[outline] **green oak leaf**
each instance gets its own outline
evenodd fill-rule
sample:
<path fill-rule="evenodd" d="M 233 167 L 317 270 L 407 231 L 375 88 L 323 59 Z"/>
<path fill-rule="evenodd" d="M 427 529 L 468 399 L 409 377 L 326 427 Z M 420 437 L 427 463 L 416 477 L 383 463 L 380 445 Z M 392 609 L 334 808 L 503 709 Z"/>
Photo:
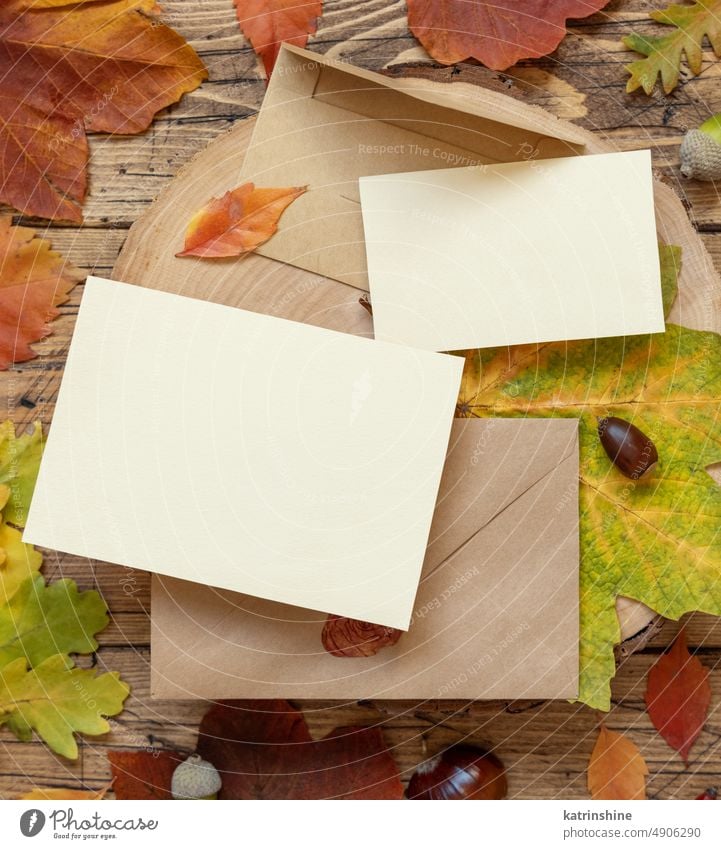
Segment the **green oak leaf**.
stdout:
<path fill-rule="evenodd" d="M 65 579 L 46 585 L 42 576 L 26 579 L 6 605 L 0 607 L 0 668 L 18 657 L 25 657 L 31 665 L 36 665 L 54 654 L 89 653 L 98 648 L 94 635 L 104 629 L 108 623 L 106 606 L 101 596 L 94 590 L 79 592 L 74 581 Z"/>
<path fill-rule="evenodd" d="M 4 509 L 4 520 L 19 527 L 24 527 L 38 471 L 44 445 L 40 423 L 35 423 L 33 433 L 16 436 L 13 423 L 9 420 L 0 424 L 0 485 L 9 488 L 9 497 Z"/>
<path fill-rule="evenodd" d="M 610 680 L 615 673 L 614 646 L 621 639 L 615 604 L 618 594 L 637 600 L 672 620 L 694 609 L 721 616 L 721 490 L 704 469 L 721 459 L 721 335 L 669 325 L 663 334 L 531 345 L 468 352 L 456 415 L 463 416 L 575 417 L 580 419 L 581 642 L 580 700 L 603 711 L 610 708 Z M 660 463 L 648 479 L 629 480 L 610 462 L 597 437 L 597 417 L 615 415 L 633 422 L 656 443 Z M 668 308 L 676 285 L 669 283 L 670 267 L 679 268 L 679 249 L 661 248 Z"/>
<path fill-rule="evenodd" d="M 6 725 L 23 742 L 31 739 L 33 729 L 53 751 L 67 758 L 77 759 L 78 753 L 74 732 L 97 736 L 111 730 L 105 718 L 119 713 L 129 692 L 129 686 L 121 681 L 118 673 L 95 674 L 94 670 L 75 668 L 71 660 L 61 653 L 48 658 L 33 669 L 28 669 L 25 658 L 18 658 L 0 669 L 0 725 Z"/>
<path fill-rule="evenodd" d="M 679 80 L 681 63 L 685 55 L 690 72 L 695 76 L 702 71 L 704 41 L 706 37 L 717 56 L 721 56 L 721 0 L 700 0 L 691 4 L 673 4 L 662 10 L 652 10 L 649 18 L 672 28 L 662 35 L 644 35 L 633 33 L 621 39 L 624 45 L 646 57 L 625 66 L 630 75 L 626 90 L 631 92 L 641 87 L 647 95 L 651 95 L 660 76 L 665 94 L 675 90 Z"/>

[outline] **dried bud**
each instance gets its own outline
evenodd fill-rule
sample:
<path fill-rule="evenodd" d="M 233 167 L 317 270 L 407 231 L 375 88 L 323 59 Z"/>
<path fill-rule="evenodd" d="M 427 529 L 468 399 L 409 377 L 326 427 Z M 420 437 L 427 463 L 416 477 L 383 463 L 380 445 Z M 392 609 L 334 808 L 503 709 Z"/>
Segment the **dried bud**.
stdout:
<path fill-rule="evenodd" d="M 370 294 L 365 294 L 360 297 L 359 302 L 362 307 L 372 316 L 373 314 L 372 306 L 370 296 Z"/>
<path fill-rule="evenodd" d="M 607 417 L 598 420 L 598 432 L 600 440 L 608 456 L 623 474 L 632 479 L 637 479 L 647 474 L 654 468 L 658 461 L 658 453 L 653 441 L 634 425 L 620 418 L 614 417 Z"/>
<path fill-rule="evenodd" d="M 391 646 L 397 643 L 403 632 L 397 629 L 350 618 L 333 615 L 329 615 L 324 626 L 322 634 L 322 642 L 325 650 L 336 657 L 371 657 L 387 646 Z"/>

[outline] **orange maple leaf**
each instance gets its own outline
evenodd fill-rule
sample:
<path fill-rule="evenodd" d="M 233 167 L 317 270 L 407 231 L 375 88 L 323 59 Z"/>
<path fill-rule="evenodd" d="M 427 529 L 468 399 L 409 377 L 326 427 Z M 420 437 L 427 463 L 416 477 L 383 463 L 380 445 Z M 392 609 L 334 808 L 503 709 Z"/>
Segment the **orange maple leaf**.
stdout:
<path fill-rule="evenodd" d="M 240 256 L 253 251 L 271 237 L 277 230 L 278 220 L 289 204 L 306 191 L 306 187 L 270 188 L 256 188 L 250 181 L 218 198 L 213 198 L 194 215 L 186 230 L 184 248 L 177 256 L 220 257 Z"/>
<path fill-rule="evenodd" d="M 648 771 L 645 761 L 635 744 L 628 738 L 601 725 L 598 738 L 590 758 L 588 769 L 588 788 L 594 800 L 633 800 L 646 798 L 646 789 L 645 782 Z"/>
<path fill-rule="evenodd" d="M 537 58 L 551 53 L 566 35 L 566 19 L 587 17 L 603 8 L 610 0 L 491 0 L 487 2 L 472 0 L 407 0 L 409 27 L 433 59 L 443 64 L 450 64 L 474 58 L 493 70 L 504 70 L 525 58 Z"/>
<path fill-rule="evenodd" d="M 82 277 L 81 273 L 52 250 L 49 242 L 37 236 L 33 229 L 11 225 L 11 216 L 0 216 L 0 370 L 6 370 L 11 364 L 31 360 L 37 355 L 29 345 L 51 334 L 49 322 L 58 316 L 57 306 L 66 301 L 71 290 Z"/>
<path fill-rule="evenodd" d="M 322 10 L 322 0 L 234 0 L 238 19 L 241 29 L 256 53 L 263 61 L 267 77 L 271 75 L 282 42 L 287 42 L 297 46 L 304 47 L 310 34 L 315 34 L 317 27 L 317 22 Z"/>
<path fill-rule="evenodd" d="M 137 133 L 147 128 L 156 112 L 179 99 L 182 94 L 195 88 L 208 75 L 202 62 L 182 37 L 153 17 L 158 10 L 155 0 L 5 0 L 0 7 L 0 67 L 4 68 L 0 90 L 0 200 L 27 214 L 76 222 L 82 221 L 81 205 L 85 195 L 88 152 L 85 130 L 107 133 Z"/>
<path fill-rule="evenodd" d="M 670 650 L 659 658 L 649 672 L 645 699 L 649 715 L 653 724 L 669 745 L 680 753 L 684 762 L 688 763 L 690 749 L 701 732 L 707 716 L 711 700 L 711 691 L 708 671 L 697 658 L 688 652 L 684 628 L 682 628 Z"/>

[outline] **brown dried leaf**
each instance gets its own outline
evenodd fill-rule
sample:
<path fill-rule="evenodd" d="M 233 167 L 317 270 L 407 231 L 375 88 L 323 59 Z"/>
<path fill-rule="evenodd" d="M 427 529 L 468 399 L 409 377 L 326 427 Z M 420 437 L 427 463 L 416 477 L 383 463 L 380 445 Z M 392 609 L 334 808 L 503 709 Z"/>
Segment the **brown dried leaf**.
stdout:
<path fill-rule="evenodd" d="M 212 763 L 221 774 L 223 785 L 218 797 L 222 799 L 397 799 L 402 798 L 402 787 L 395 764 L 384 744 L 380 728 L 337 728 L 320 741 L 312 739 L 302 714 L 284 700 L 231 701 L 213 706 L 201 722 L 197 750 L 201 757 Z"/>
<path fill-rule="evenodd" d="M 326 651 L 336 657 L 369 657 L 376 654 L 385 647 L 395 645 L 403 634 L 401 630 L 364 621 L 330 614 L 327 618 L 322 633 L 322 642 Z"/>

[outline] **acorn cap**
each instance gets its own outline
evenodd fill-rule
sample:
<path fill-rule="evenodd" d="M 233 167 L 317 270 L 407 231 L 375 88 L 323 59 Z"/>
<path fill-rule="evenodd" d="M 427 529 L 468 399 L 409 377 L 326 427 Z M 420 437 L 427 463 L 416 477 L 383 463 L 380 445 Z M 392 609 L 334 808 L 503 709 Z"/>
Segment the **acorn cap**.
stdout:
<path fill-rule="evenodd" d="M 707 132 L 700 128 L 689 130 L 684 137 L 680 150 L 681 172 L 685 178 L 706 181 L 721 179 L 721 145 Z"/>
<path fill-rule="evenodd" d="M 195 754 L 177 766 L 173 773 L 171 783 L 171 792 L 173 799 L 203 799 L 214 798 L 223 785 L 220 776 L 216 768 L 210 763 L 204 760 L 199 755 Z"/>

